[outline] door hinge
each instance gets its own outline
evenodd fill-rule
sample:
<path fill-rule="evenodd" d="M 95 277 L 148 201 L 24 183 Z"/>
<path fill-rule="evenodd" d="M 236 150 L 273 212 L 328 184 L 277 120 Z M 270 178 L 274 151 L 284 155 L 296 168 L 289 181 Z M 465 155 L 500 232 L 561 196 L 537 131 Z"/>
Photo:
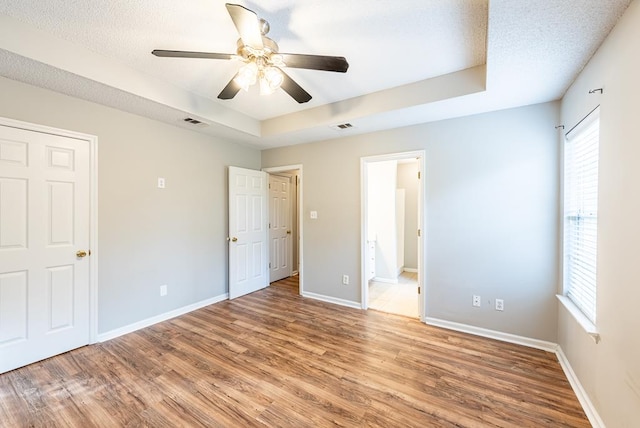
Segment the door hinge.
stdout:
<path fill-rule="evenodd" d="M 421 229 L 418 229 L 417 234 L 418 237 L 421 237 Z"/>
<path fill-rule="evenodd" d="M 271 229 L 271 223 L 268 224 L 269 229 Z"/>
<path fill-rule="evenodd" d="M 269 189 L 271 189 L 271 183 L 269 183 L 268 186 Z"/>
<path fill-rule="evenodd" d="M 269 269 L 271 269 L 271 263 L 269 263 Z"/>
<path fill-rule="evenodd" d="M 418 290 L 418 294 L 421 294 L 421 288 L 419 285 Z"/>
<path fill-rule="evenodd" d="M 421 179 L 421 173 L 419 170 L 417 174 L 418 175 L 418 179 Z"/>

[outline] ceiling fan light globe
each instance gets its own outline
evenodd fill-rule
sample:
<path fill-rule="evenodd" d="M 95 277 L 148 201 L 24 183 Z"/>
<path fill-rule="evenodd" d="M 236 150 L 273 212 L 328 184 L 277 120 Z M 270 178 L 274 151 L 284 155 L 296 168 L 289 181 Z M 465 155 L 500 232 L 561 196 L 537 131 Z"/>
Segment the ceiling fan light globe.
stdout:
<path fill-rule="evenodd" d="M 264 79 L 270 88 L 274 91 L 280 87 L 283 82 L 283 76 L 281 71 L 274 67 L 269 67 L 264 70 L 263 75 Z"/>
<path fill-rule="evenodd" d="M 251 62 L 241 67 L 236 76 L 234 80 L 243 90 L 248 91 L 249 87 L 256 83 L 257 79 L 258 71 L 257 65 L 253 62 Z"/>
<path fill-rule="evenodd" d="M 278 67 L 282 67 L 286 66 L 282 55 L 275 53 L 277 54 L 274 54 L 270 55 L 270 60 L 271 64 Z"/>
<path fill-rule="evenodd" d="M 260 95 L 269 95 L 273 93 L 274 93 L 276 88 L 272 88 L 264 77 L 259 78 L 260 90 Z"/>

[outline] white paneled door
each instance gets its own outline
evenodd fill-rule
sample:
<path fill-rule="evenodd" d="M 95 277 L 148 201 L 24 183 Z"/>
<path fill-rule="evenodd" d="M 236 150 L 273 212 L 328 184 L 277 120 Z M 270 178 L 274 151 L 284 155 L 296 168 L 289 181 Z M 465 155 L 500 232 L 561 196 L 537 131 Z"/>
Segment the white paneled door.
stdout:
<path fill-rule="evenodd" d="M 270 260 L 270 283 L 291 276 L 291 266 L 292 262 L 291 245 L 292 234 L 291 219 L 291 199 L 290 190 L 291 178 L 274 175 L 269 175 L 269 240 L 270 246 L 269 250 Z"/>
<path fill-rule="evenodd" d="M 90 209 L 90 146 L 87 141 L 0 125 L 0 373 L 88 344 L 90 340 L 89 251 Z"/>
<path fill-rule="evenodd" d="M 268 284 L 268 269 L 267 252 L 268 238 L 267 219 L 268 175 L 264 172 L 229 166 L 229 298 L 232 299 L 265 288 Z"/>

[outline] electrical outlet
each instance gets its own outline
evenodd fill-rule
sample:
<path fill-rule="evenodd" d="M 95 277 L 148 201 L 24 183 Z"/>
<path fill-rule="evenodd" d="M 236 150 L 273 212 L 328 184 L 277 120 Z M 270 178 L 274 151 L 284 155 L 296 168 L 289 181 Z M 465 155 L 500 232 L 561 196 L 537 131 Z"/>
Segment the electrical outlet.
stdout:
<path fill-rule="evenodd" d="M 310 218 L 312 219 L 316 219 L 318 218 L 318 214 L 317 211 L 310 211 Z"/>
<path fill-rule="evenodd" d="M 162 189 L 165 188 L 165 179 L 161 177 L 159 177 L 157 183 L 158 188 Z"/>
<path fill-rule="evenodd" d="M 160 296 L 162 297 L 166 296 L 168 291 L 167 288 L 168 288 L 166 284 L 160 286 Z"/>
<path fill-rule="evenodd" d="M 474 307 L 480 307 L 481 305 L 481 296 L 477 295 L 473 295 L 473 299 L 472 303 Z"/>
<path fill-rule="evenodd" d="M 496 299 L 495 302 L 495 310 L 498 311 L 503 311 L 504 309 L 504 300 L 502 299 Z"/>
<path fill-rule="evenodd" d="M 349 276 L 347 275 L 343 275 L 342 279 L 342 283 L 345 285 L 348 285 L 349 283 Z"/>

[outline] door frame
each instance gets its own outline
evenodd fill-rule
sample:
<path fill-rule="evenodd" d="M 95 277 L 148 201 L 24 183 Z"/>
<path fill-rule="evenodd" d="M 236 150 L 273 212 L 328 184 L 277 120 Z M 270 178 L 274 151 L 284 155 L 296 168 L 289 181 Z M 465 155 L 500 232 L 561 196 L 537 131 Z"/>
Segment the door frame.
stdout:
<path fill-rule="evenodd" d="M 426 321 L 427 285 L 425 272 L 426 260 L 426 192 L 426 179 L 425 172 L 426 150 L 415 150 L 417 151 L 401 152 L 365 157 L 361 157 L 360 163 L 361 181 L 361 309 L 368 309 L 367 252 L 368 210 L 368 165 L 375 162 L 410 159 L 416 159 L 421 176 L 419 183 L 418 210 L 418 228 L 420 232 L 418 239 L 418 285 L 421 289 L 419 296 L 419 317 L 422 322 Z"/>
<path fill-rule="evenodd" d="M 304 250 L 303 239 L 304 235 L 303 231 L 304 227 L 303 218 L 303 182 L 304 184 L 303 175 L 303 164 L 296 164 L 294 165 L 289 165 L 274 167 L 262 168 L 263 171 L 269 174 L 275 174 L 295 170 L 299 171 L 299 177 L 300 177 L 298 185 L 299 197 L 297 203 L 297 208 L 298 216 L 296 220 L 299 226 L 297 231 L 298 235 L 298 253 L 299 255 L 298 260 L 299 294 L 302 295 L 304 288 Z M 267 251 L 270 252 L 269 247 L 267 247 Z M 292 272 L 295 270 L 292 265 Z M 268 258 L 270 258 L 270 254 L 268 252 Z"/>
<path fill-rule="evenodd" d="M 90 256 L 88 257 L 89 267 L 89 335 L 87 339 L 88 344 L 98 343 L 98 224 L 98 137 L 93 135 L 86 134 L 18 120 L 0 117 L 0 125 L 23 130 L 48 134 L 70 138 L 86 142 L 89 146 L 89 173 L 90 177 L 89 190 L 90 195 L 89 208 L 89 242 Z"/>

